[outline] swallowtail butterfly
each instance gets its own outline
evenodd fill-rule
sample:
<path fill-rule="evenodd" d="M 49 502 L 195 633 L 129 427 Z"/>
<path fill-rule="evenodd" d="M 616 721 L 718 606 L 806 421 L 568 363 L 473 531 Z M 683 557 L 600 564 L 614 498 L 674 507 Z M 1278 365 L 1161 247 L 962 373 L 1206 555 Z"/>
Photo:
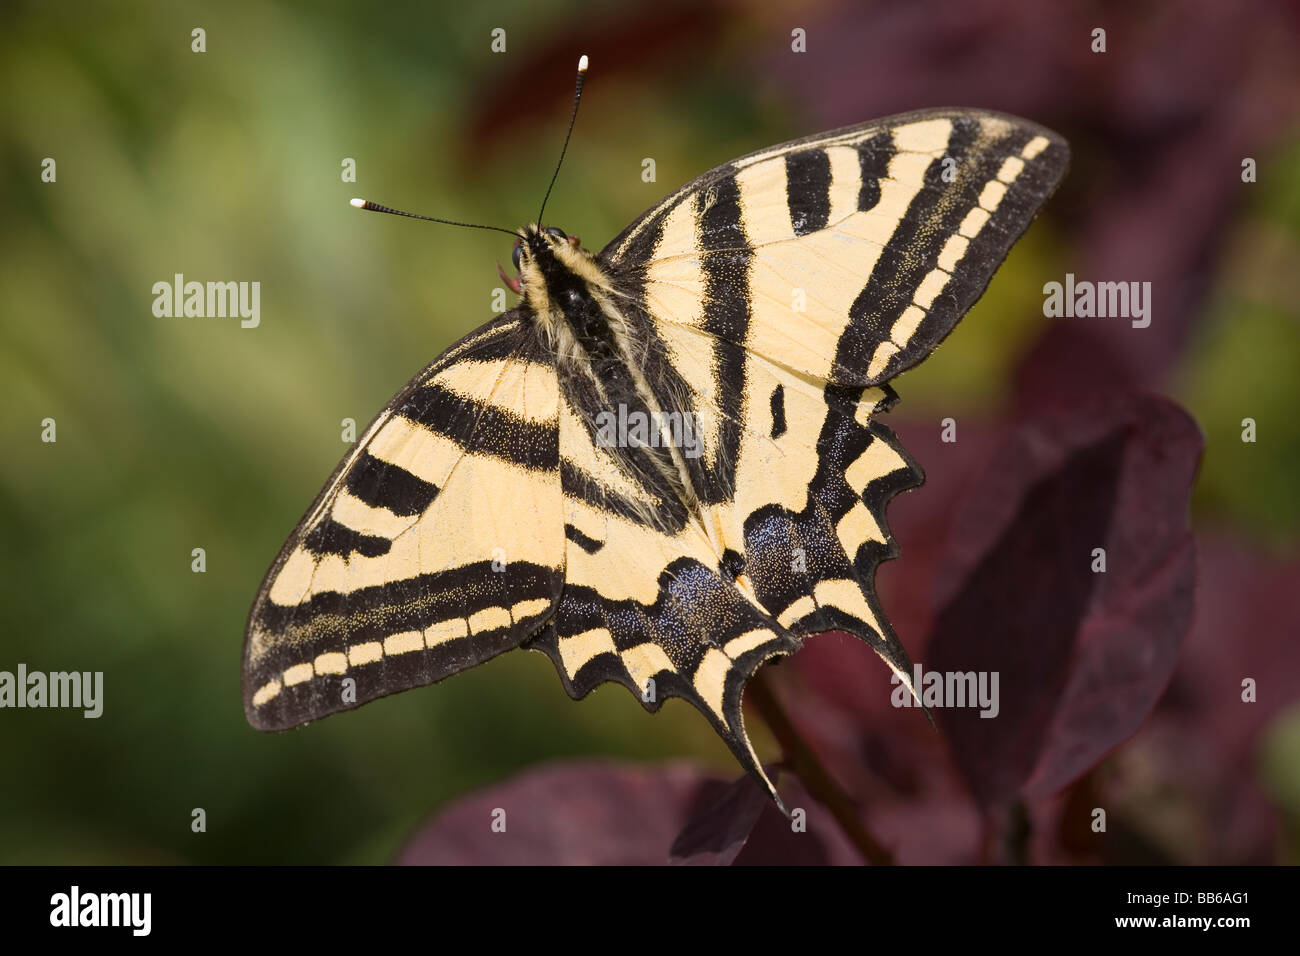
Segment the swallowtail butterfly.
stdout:
<path fill-rule="evenodd" d="M 807 636 L 840 629 L 865 640 L 909 688 L 911 666 L 874 593 L 875 569 L 898 552 L 885 521 L 886 502 L 924 477 L 878 416 L 896 402 L 891 380 L 929 355 L 969 308 L 1065 172 L 1069 149 L 1060 135 L 1016 117 L 975 109 L 933 109 L 876 120 L 761 150 L 702 174 L 650 209 L 595 255 L 543 219 L 515 231 L 518 306 L 468 334 L 419 372 L 375 418 L 320 492 L 268 571 L 248 619 L 243 666 L 245 714 L 257 729 L 281 730 L 412 687 L 431 684 L 513 648 L 545 652 L 575 699 L 607 680 L 622 683 L 653 712 L 669 695 L 687 699 L 703 713 L 746 769 L 775 796 L 746 735 L 740 706 L 745 683 L 766 660 L 797 651 Z M 355 679 L 355 696 L 341 693 L 344 678 Z"/>

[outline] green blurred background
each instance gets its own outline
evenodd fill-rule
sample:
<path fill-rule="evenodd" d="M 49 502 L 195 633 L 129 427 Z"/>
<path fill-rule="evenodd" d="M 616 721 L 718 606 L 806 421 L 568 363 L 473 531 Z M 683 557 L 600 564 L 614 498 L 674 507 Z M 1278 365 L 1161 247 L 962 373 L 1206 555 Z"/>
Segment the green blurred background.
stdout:
<path fill-rule="evenodd" d="M 130 2 L 103 5 L 9 4 L 2 29 L 4 212 L 0 233 L 1 382 L 2 669 L 104 671 L 104 717 L 93 721 L 73 711 L 0 711 L 0 862 L 382 862 L 440 801 L 554 756 L 697 757 L 731 774 L 735 764 L 715 734 L 679 700 L 652 718 L 622 689 L 607 687 L 575 705 L 541 654 L 508 654 L 472 672 L 285 735 L 259 735 L 244 722 L 238 680 L 244 619 L 263 571 L 344 450 L 340 420 L 364 425 L 413 372 L 489 315 L 498 261 L 509 263 L 509 238 L 356 212 L 346 202 L 354 194 L 419 212 L 511 227 L 532 219 L 560 145 L 578 53 L 591 54 L 587 96 L 548 217 L 596 249 L 659 197 L 715 163 L 829 125 L 772 64 L 788 53 L 790 25 L 826 17 L 836 4 L 796 4 L 779 14 L 760 4 L 597 6 L 566 1 L 402 8 L 238 1 L 220 5 Z M 1228 251 L 1214 261 L 1198 323 L 1162 384 L 1191 409 L 1210 439 L 1194 520 L 1229 528 L 1271 555 L 1293 555 L 1300 526 L 1296 251 L 1300 246 L 1300 130 L 1287 125 L 1258 161 L 1292 175 L 1263 177 L 1223 223 Z M 1049 216 L 1028 234 L 950 345 L 906 379 L 899 415 L 921 417 L 953 406 L 996 414 L 1015 363 L 1042 330 L 1041 282 L 1067 269 L 1069 223 Z M 237 319 L 155 318 L 151 286 L 177 273 L 189 279 L 261 281 L 261 327 L 241 330 Z M 1270 426 L 1248 464 L 1213 453 L 1240 431 L 1243 386 L 1253 415 Z M 959 89 L 939 101 L 1003 106 Z M 489 51 L 492 28 L 507 29 L 507 52 Z M 1285 760 L 1274 787 L 1296 799 Z M 42 158 L 57 160 L 57 182 L 40 181 Z M 207 833 L 190 832 L 194 807 L 207 811 Z M 44 418 L 57 419 L 57 443 L 40 441 Z M 206 549 L 207 573 L 190 571 L 194 547 Z M 191 52 L 192 28 L 206 29 L 206 53 Z M 642 158 L 656 159 L 657 183 L 642 182 Z M 357 183 L 342 182 L 340 162 L 356 159 Z"/>

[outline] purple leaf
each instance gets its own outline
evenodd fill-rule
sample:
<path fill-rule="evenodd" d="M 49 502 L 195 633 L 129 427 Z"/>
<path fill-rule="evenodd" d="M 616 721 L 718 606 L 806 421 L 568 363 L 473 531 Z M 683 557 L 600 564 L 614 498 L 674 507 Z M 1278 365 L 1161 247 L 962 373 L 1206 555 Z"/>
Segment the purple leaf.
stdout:
<path fill-rule="evenodd" d="M 944 745 L 942 736 L 931 727 L 919 709 L 892 707 L 890 674 L 864 641 L 839 631 L 813 637 L 793 659 L 799 685 L 785 695 L 799 730 L 838 781 L 853 795 L 872 834 L 904 865 L 951 865 L 979 862 L 981 818 Z"/>
<path fill-rule="evenodd" d="M 1203 443 L 1194 422 L 1172 402 L 1153 396 L 1131 393 L 1110 396 L 1037 418 L 1017 427 L 967 494 L 951 530 L 948 565 L 939 577 L 936 620 L 926 670 L 998 674 L 997 716 L 988 720 L 974 707 L 937 710 L 955 759 L 980 804 L 989 807 L 1060 790 L 1136 731 L 1167 685 L 1191 617 L 1195 570 L 1193 542 L 1187 526 L 1188 497 Z M 1105 572 L 1093 572 L 1096 548 L 1105 549 Z"/>
<path fill-rule="evenodd" d="M 763 865 L 797 866 L 804 865 L 863 865 L 863 856 L 847 838 L 830 813 L 806 795 L 794 780 L 782 786 L 783 796 L 796 819 L 800 813 L 806 814 L 806 829 L 796 831 L 792 820 L 785 817 L 770 800 L 766 802 L 744 847 L 732 864 L 736 866 Z"/>
<path fill-rule="evenodd" d="M 672 863 L 687 865 L 862 865 L 862 855 L 850 842 L 830 812 L 812 800 L 795 777 L 783 778 L 780 788 L 793 816 L 785 817 L 748 775 L 722 789 L 711 783 L 700 790 L 700 797 L 712 790 L 714 796 L 700 812 L 691 819 L 672 846 Z M 775 771 L 769 768 L 768 773 L 775 780 Z"/>
<path fill-rule="evenodd" d="M 1276 806 L 1261 787 L 1258 773 L 1261 739 L 1269 727 L 1300 700 L 1300 656 L 1296 652 L 1296 623 L 1300 618 L 1300 560 L 1251 552 L 1246 543 L 1221 532 L 1198 537 L 1198 587 L 1196 617 L 1172 682 L 1151 720 L 1124 750 L 1113 775 L 1122 782 L 1121 801 L 1114 801 L 1150 839 L 1161 841 L 1180 864 L 1279 864 L 1279 835 L 1283 829 Z M 1256 700 L 1244 700 L 1243 680 L 1255 680 Z"/>
<path fill-rule="evenodd" d="M 668 764 L 654 767 L 591 762 L 552 765 L 530 770 L 498 785 L 474 792 L 446 805 L 422 826 L 395 859 L 403 865 L 659 865 L 668 863 L 670 846 L 686 821 L 727 785 L 688 764 Z M 493 822 L 504 816 L 505 831 L 494 833 Z"/>
<path fill-rule="evenodd" d="M 1114 354 L 1114 346 L 1095 329 L 1078 322 L 1056 320 L 1045 334 L 1038 339 L 1018 364 L 1014 375 L 1013 394 L 1015 417 L 1021 420 L 1031 418 L 1056 405 L 1078 402 L 1098 393 L 1131 388 L 1132 377 L 1125 362 Z"/>
<path fill-rule="evenodd" d="M 768 796 L 747 774 L 725 788 L 706 808 L 686 825 L 672 845 L 671 856 L 673 863 L 688 865 L 730 865 L 742 851 L 765 806 L 772 802 Z M 773 773 L 769 768 L 769 777 L 775 780 Z"/>
<path fill-rule="evenodd" d="M 659 865 L 675 862 L 698 864 L 859 864 L 863 861 L 828 812 L 813 802 L 794 779 L 782 783 L 788 805 L 803 816 L 799 833 L 747 776 L 731 784 L 693 765 L 681 763 L 647 766 L 594 762 L 575 762 L 543 766 L 451 802 L 425 821 L 394 860 L 401 865 Z M 493 820 L 504 820 L 504 832 L 493 830 Z"/>

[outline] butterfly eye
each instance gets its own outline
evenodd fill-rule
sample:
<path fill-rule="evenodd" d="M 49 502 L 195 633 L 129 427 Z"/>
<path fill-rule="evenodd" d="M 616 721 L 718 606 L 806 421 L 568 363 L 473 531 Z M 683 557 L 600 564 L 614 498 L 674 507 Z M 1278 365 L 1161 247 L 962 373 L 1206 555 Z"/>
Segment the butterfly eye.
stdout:
<path fill-rule="evenodd" d="M 545 227 L 543 231 L 548 235 L 560 239 L 567 239 L 567 234 L 561 229 L 554 227 Z"/>
<path fill-rule="evenodd" d="M 514 266 L 517 271 L 521 269 L 521 260 L 523 252 L 522 244 L 517 241 L 513 249 L 512 258 Z"/>

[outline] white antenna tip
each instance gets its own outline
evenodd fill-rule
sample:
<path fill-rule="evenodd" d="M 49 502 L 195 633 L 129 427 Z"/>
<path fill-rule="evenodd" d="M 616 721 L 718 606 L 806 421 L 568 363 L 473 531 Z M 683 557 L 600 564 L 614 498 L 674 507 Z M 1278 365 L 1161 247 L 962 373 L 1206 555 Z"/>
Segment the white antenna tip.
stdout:
<path fill-rule="evenodd" d="M 588 57 L 584 53 L 580 58 L 578 66 L 578 72 L 585 72 L 588 67 Z"/>
<path fill-rule="evenodd" d="M 367 205 L 367 201 L 363 199 L 358 198 L 354 198 L 350 200 L 350 205 L 357 208 L 363 208 Z"/>

